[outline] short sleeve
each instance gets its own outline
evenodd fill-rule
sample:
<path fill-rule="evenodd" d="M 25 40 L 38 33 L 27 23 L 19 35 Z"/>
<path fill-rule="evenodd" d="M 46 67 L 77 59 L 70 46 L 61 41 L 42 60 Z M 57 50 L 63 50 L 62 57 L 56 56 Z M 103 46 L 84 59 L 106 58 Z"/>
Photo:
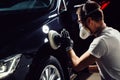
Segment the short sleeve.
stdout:
<path fill-rule="evenodd" d="M 89 52 L 94 56 L 98 58 L 100 58 L 106 54 L 108 49 L 107 48 L 106 44 L 104 40 L 105 39 L 99 38 L 94 39 L 93 41 L 90 45 L 88 51 Z"/>

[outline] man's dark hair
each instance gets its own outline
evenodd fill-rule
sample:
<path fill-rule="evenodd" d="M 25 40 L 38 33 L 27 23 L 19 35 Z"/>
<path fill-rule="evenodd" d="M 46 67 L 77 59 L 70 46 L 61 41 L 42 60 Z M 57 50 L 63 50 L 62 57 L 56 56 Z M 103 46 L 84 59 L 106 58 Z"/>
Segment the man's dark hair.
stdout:
<path fill-rule="evenodd" d="M 81 5 L 83 6 L 79 6 L 81 7 L 77 9 L 79 10 L 77 10 L 82 22 L 85 22 L 88 17 L 91 17 L 93 20 L 98 21 L 103 19 L 104 18 L 103 15 L 102 10 L 101 12 L 100 5 L 99 4 L 93 1 L 88 1 L 84 4 Z"/>

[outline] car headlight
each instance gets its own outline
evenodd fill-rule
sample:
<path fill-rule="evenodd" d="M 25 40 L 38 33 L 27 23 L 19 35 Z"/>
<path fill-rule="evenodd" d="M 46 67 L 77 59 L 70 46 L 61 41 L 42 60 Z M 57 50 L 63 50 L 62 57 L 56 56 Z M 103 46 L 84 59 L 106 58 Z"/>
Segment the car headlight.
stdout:
<path fill-rule="evenodd" d="M 16 54 L 18 55 L 11 56 L 4 59 L 0 60 L 0 79 L 4 78 L 5 77 L 14 72 L 16 67 L 17 67 L 17 63 L 18 64 L 20 60 L 21 54 Z"/>

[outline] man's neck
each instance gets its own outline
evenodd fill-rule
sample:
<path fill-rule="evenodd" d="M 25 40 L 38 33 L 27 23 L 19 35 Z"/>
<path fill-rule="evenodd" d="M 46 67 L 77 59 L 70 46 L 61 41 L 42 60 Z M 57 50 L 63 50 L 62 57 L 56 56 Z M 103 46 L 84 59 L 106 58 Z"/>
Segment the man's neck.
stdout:
<path fill-rule="evenodd" d="M 103 20 L 99 22 L 98 28 L 96 32 L 95 31 L 95 35 L 96 37 L 100 35 L 102 31 L 106 28 L 106 24 Z"/>

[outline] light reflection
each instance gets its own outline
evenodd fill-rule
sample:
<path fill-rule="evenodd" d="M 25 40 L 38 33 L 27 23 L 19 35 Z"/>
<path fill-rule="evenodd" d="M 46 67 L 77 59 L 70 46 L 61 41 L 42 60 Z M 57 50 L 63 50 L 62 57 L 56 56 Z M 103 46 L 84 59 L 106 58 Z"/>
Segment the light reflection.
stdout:
<path fill-rule="evenodd" d="M 49 26 L 47 25 L 43 25 L 42 28 L 42 30 L 46 35 L 49 31 Z"/>
<path fill-rule="evenodd" d="M 44 41 L 44 43 L 47 43 L 48 42 L 48 38 L 45 38 Z"/>

